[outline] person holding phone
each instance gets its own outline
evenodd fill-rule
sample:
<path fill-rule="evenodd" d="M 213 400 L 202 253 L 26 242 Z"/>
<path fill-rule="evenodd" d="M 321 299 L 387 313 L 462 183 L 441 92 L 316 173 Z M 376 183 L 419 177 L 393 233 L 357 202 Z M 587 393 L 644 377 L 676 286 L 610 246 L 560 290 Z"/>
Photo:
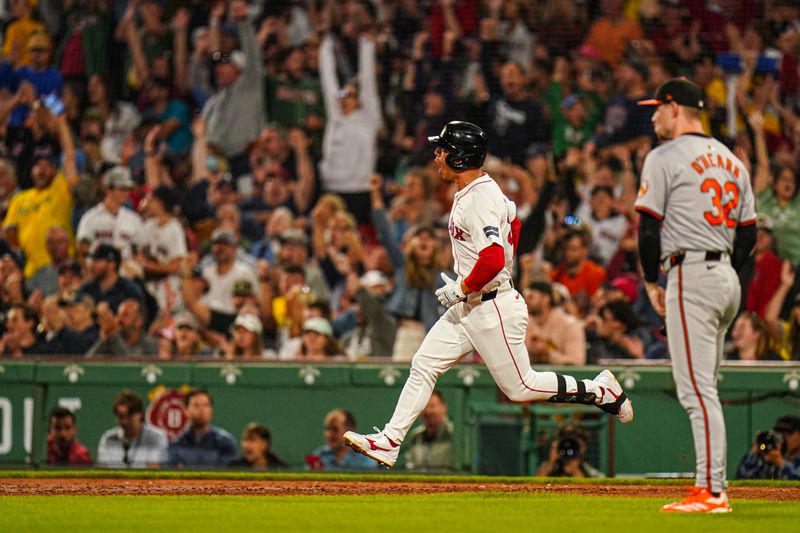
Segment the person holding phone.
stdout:
<path fill-rule="evenodd" d="M 56 117 L 62 113 L 64 109 L 59 99 L 62 91 L 62 76 L 59 70 L 51 66 L 51 56 L 52 46 L 50 37 L 45 33 L 35 33 L 28 39 L 27 50 L 30 61 L 28 65 L 17 69 L 12 73 L 12 84 L 17 87 L 24 82 L 32 84 L 35 89 L 36 98 L 40 100 Z M 19 105 L 13 111 L 10 118 L 10 126 L 23 126 L 28 118 L 30 111 L 30 105 Z"/>

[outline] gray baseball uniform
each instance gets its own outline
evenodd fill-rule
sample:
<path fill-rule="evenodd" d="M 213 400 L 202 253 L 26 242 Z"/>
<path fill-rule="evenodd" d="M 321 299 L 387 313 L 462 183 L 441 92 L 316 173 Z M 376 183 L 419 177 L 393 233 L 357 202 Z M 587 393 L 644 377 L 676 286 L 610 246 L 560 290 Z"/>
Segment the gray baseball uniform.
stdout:
<path fill-rule="evenodd" d="M 737 275 L 730 263 L 737 225 L 755 224 L 756 217 L 749 175 L 743 164 L 724 145 L 713 138 L 698 134 L 685 134 L 663 144 L 649 153 L 645 161 L 636 209 L 648 213 L 661 221 L 661 258 L 668 277 L 666 293 L 666 323 L 673 373 L 680 403 L 689 412 L 696 451 L 696 485 L 717 492 L 726 490 L 726 429 L 717 389 L 716 377 L 725 335 L 738 310 L 741 291 Z"/>

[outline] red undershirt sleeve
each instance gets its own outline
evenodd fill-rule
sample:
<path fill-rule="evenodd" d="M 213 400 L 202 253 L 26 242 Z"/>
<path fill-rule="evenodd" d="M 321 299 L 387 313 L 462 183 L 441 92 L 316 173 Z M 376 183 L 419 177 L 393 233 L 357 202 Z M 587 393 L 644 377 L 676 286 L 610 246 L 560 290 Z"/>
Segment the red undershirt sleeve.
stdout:
<path fill-rule="evenodd" d="M 509 242 L 512 244 L 515 256 L 517 251 L 521 229 L 522 224 L 518 217 L 515 217 L 511 223 L 511 234 L 509 237 Z"/>
<path fill-rule="evenodd" d="M 503 247 L 495 243 L 485 248 L 479 252 L 479 257 L 474 267 L 468 276 L 464 280 L 464 284 L 473 292 L 478 292 L 503 269 L 505 262 Z"/>

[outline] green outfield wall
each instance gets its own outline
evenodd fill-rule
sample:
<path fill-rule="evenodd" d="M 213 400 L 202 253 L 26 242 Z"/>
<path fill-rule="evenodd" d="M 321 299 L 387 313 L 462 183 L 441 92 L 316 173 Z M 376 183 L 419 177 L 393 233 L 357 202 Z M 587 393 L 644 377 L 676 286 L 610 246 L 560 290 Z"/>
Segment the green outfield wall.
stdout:
<path fill-rule="evenodd" d="M 305 456 L 323 441 L 322 420 L 327 411 L 337 407 L 352 410 L 358 421 L 358 430 L 371 432 L 372 425 L 382 426 L 390 415 L 409 370 L 405 365 L 332 365 L 121 362 L 47 361 L 28 362 L 0 361 L 0 466 L 44 463 L 47 412 L 56 405 L 63 405 L 77 412 L 80 439 L 95 456 L 101 433 L 115 424 L 110 403 L 121 388 L 133 388 L 149 403 L 163 390 L 203 387 L 213 394 L 215 405 L 214 422 L 237 436 L 245 424 L 254 420 L 264 423 L 272 430 L 274 451 L 294 468 L 303 469 Z M 546 438 L 557 425 L 571 418 L 580 419 L 593 430 L 593 460 L 604 472 L 618 475 L 692 472 L 694 455 L 688 418 L 678 403 L 668 366 L 612 366 L 634 403 L 636 417 L 634 423 L 625 427 L 587 408 L 558 408 L 547 403 L 534 406 L 503 404 L 496 387 L 484 366 L 462 365 L 440 378 L 439 385 L 447 401 L 455 430 L 453 469 L 468 472 L 520 474 L 534 472 L 537 457 L 546 454 Z M 728 430 L 728 464 L 731 477 L 757 430 L 770 427 L 781 413 L 800 413 L 800 366 L 764 368 L 721 367 L 719 384 Z M 559 369 L 581 378 L 594 377 L 599 368 Z M 172 416 L 162 413 L 162 420 Z"/>

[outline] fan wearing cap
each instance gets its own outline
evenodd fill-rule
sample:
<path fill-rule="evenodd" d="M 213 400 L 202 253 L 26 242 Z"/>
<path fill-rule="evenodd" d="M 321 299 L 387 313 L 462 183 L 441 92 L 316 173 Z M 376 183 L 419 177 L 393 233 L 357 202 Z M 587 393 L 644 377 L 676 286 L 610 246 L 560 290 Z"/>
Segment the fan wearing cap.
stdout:
<path fill-rule="evenodd" d="M 756 238 L 754 197 L 747 168 L 725 145 L 704 133 L 699 114 L 705 106 L 702 89 L 684 78 L 674 78 L 660 84 L 653 99 L 639 101 L 639 105 L 656 107 L 652 119 L 653 127 L 662 144 L 647 154 L 642 172 L 641 185 L 635 207 L 639 214 L 639 252 L 647 293 L 653 308 L 665 319 L 672 370 L 680 403 L 689 414 L 696 452 L 695 487 L 685 499 L 662 507 L 664 512 L 729 512 L 731 508 L 726 493 L 726 426 L 718 393 L 716 375 L 726 333 L 738 313 L 742 289 L 737 273 L 749 256 Z M 660 266 L 667 272 L 666 290 L 659 285 Z"/>
<path fill-rule="evenodd" d="M 12 20 L 5 29 L 5 36 L 2 49 L 2 59 L 11 62 L 13 66 L 18 67 L 30 64 L 31 59 L 27 50 L 29 41 L 34 34 L 46 32 L 45 26 L 39 21 L 34 19 L 32 15 L 36 4 L 35 0 L 10 0 L 8 3 L 9 13 Z"/>
<path fill-rule="evenodd" d="M 259 284 L 253 264 L 244 260 L 239 256 L 238 235 L 226 227 L 220 227 L 213 232 L 211 239 L 211 258 L 200 264 L 202 277 L 208 282 L 209 288 L 203 299 L 206 305 L 213 310 L 224 313 L 235 314 L 237 310 L 232 296 L 234 292 L 234 286 L 241 280 L 248 284 L 251 293 Z"/>
<path fill-rule="evenodd" d="M 52 47 L 50 38 L 47 33 L 39 32 L 31 35 L 27 44 L 27 54 L 30 60 L 28 64 L 14 71 L 15 83 L 29 82 L 34 86 L 37 98 L 42 99 L 50 95 L 57 97 L 61 95 L 63 82 L 61 73 L 57 68 L 50 66 L 51 49 Z M 13 126 L 23 126 L 30 113 L 30 106 L 18 106 L 13 112 L 8 123 Z"/>
<path fill-rule="evenodd" d="M 232 328 L 232 337 L 230 343 L 223 343 L 224 355 L 226 359 L 244 360 L 255 359 L 259 359 L 270 354 L 264 350 L 262 337 L 263 329 L 262 322 L 258 315 L 247 311 L 242 311 L 235 318 Z"/>
<path fill-rule="evenodd" d="M 181 312 L 175 318 L 172 328 L 163 330 L 159 343 L 159 359 L 184 360 L 211 353 L 204 344 L 202 334 L 202 328 L 196 318 L 190 312 Z"/>
<path fill-rule="evenodd" d="M 321 268 L 316 261 L 309 261 L 309 239 L 305 232 L 298 228 L 288 228 L 278 236 L 279 247 L 277 253 L 277 264 L 283 267 L 294 267 L 303 269 L 306 283 L 315 294 L 323 301 L 330 301 L 331 293 L 328 283 Z"/>
<path fill-rule="evenodd" d="M 352 360 L 358 360 L 373 356 L 381 357 L 392 353 L 395 340 L 396 326 L 396 321 L 393 316 L 389 314 L 385 304 L 388 296 L 391 291 L 391 282 L 381 270 L 369 270 L 359 278 L 357 274 L 353 272 L 348 273 L 346 279 L 346 290 L 349 296 L 354 302 L 353 311 L 355 315 L 356 327 L 344 334 L 341 339 L 344 353 Z"/>
<path fill-rule="evenodd" d="M 129 200 L 131 191 L 136 185 L 128 168 L 121 166 L 114 166 L 103 175 L 102 181 L 104 188 L 103 200 L 83 214 L 78 225 L 76 238 L 78 242 L 78 257 L 83 257 L 97 244 L 109 244 L 120 250 L 122 258 L 129 258 L 133 256 L 133 247 L 139 244 L 143 234 L 143 222 L 140 215 L 125 205 Z"/>
<path fill-rule="evenodd" d="M 331 324 L 327 319 L 320 317 L 312 317 L 305 320 L 302 327 L 302 340 L 296 358 L 302 361 L 323 361 L 332 357 L 343 355 L 343 351 L 334 338 Z"/>
<path fill-rule="evenodd" d="M 180 297 L 180 287 L 178 275 L 182 261 L 188 252 L 185 233 L 181 224 L 175 215 L 175 210 L 178 203 L 178 194 L 176 190 L 166 185 L 160 185 L 148 195 L 140 208 L 146 213 L 147 219 L 144 225 L 139 253 L 137 260 L 143 268 L 147 282 L 146 287 L 162 309 L 167 307 L 167 283 L 173 292 Z"/>
<path fill-rule="evenodd" d="M 737 473 L 737 479 L 763 479 L 800 480 L 800 416 L 793 414 L 779 416 L 770 432 L 760 431 L 754 440 L 752 448 L 745 456 L 739 466 Z M 765 445 L 763 452 L 759 443 L 759 436 L 763 439 L 772 441 L 769 445 Z M 764 439 L 764 435 L 770 435 L 772 439 Z"/>
<path fill-rule="evenodd" d="M 226 228 L 219 228 L 213 233 L 211 241 L 212 251 L 212 260 L 206 263 L 196 264 L 196 256 L 190 255 L 183 263 L 181 269 L 182 280 L 181 287 L 183 298 L 187 308 L 198 320 L 201 326 L 223 334 L 228 332 L 230 326 L 237 315 L 246 304 L 257 305 L 255 288 L 260 286 L 251 266 L 237 257 L 236 235 Z"/>
<path fill-rule="evenodd" d="M 338 193 L 345 201 L 348 209 L 357 219 L 360 224 L 369 224 L 369 180 L 374 170 L 377 157 L 377 136 L 381 120 L 381 106 L 377 87 L 375 42 L 362 35 L 358 41 L 358 85 L 352 82 L 340 87 L 336 73 L 335 42 L 332 34 L 326 34 L 319 48 L 319 72 L 327 117 L 322 149 L 322 159 L 319 165 L 320 177 L 324 191 Z"/>
<path fill-rule="evenodd" d="M 257 138 L 261 129 L 264 115 L 264 106 L 262 90 L 263 76 L 260 59 L 261 54 L 253 27 L 248 19 L 248 7 L 246 2 L 236 0 L 230 4 L 230 18 L 235 23 L 241 49 L 227 54 L 216 52 L 212 58 L 216 58 L 215 68 L 215 77 L 218 88 L 217 92 L 210 97 L 202 109 L 202 117 L 206 125 L 206 139 L 208 143 L 218 148 L 226 158 L 233 160 L 233 173 L 238 176 L 237 162 L 241 161 L 246 166 L 246 147 Z M 211 22 L 212 28 L 219 25 L 219 19 Z"/>
<path fill-rule="evenodd" d="M 143 303 L 145 299 L 144 292 L 136 282 L 120 276 L 119 271 L 121 256 L 120 251 L 110 244 L 98 244 L 90 254 L 88 268 L 90 279 L 80 287 L 80 292 L 90 296 L 97 303 L 106 302 L 115 313 L 121 303 L 128 299 L 134 299 Z"/>
<path fill-rule="evenodd" d="M 37 120 L 45 123 L 42 132 L 52 127 L 56 130 L 63 157 L 63 173 L 59 168 L 57 159 L 49 148 L 41 153 L 32 153 L 20 156 L 17 161 L 18 167 L 28 155 L 33 164 L 30 174 L 33 182 L 33 187 L 22 191 L 13 197 L 2 225 L 10 244 L 21 248 L 26 258 L 24 273 L 26 278 L 30 278 L 38 270 L 51 262 L 46 250 L 46 234 L 52 226 L 60 226 L 68 229 L 71 238 L 73 199 L 72 191 L 79 178 L 76 164 L 74 143 L 68 122 L 64 115 L 56 117 L 44 108 L 40 108 L 34 114 Z M 32 146 L 29 141 L 26 150 L 37 146 L 35 140 Z M 13 139 L 6 142 L 15 150 Z M 38 124 L 33 130 L 40 129 Z M 16 231 L 8 232 L 13 227 Z M 72 242 L 69 249 L 72 253 Z"/>
<path fill-rule="evenodd" d="M 588 113 L 586 103 L 581 94 L 575 93 L 562 99 L 559 106 L 550 105 L 553 125 L 553 156 L 560 157 L 565 154 L 569 148 L 579 149 L 591 136 L 595 129 L 600 117 L 599 113 Z"/>
<path fill-rule="evenodd" d="M 100 330 L 93 317 L 95 309 L 95 301 L 85 293 L 75 293 L 59 301 L 59 305 L 64 311 L 65 327 L 57 332 L 51 342 L 55 349 L 53 353 L 68 355 L 84 355 L 98 339 Z"/>
<path fill-rule="evenodd" d="M 552 284 L 546 281 L 532 281 L 523 292 L 529 315 L 525 338 L 525 343 L 530 355 L 538 361 L 545 364 L 570 365 L 586 365 L 586 335 L 583 322 L 567 312 L 557 303 Z"/>

